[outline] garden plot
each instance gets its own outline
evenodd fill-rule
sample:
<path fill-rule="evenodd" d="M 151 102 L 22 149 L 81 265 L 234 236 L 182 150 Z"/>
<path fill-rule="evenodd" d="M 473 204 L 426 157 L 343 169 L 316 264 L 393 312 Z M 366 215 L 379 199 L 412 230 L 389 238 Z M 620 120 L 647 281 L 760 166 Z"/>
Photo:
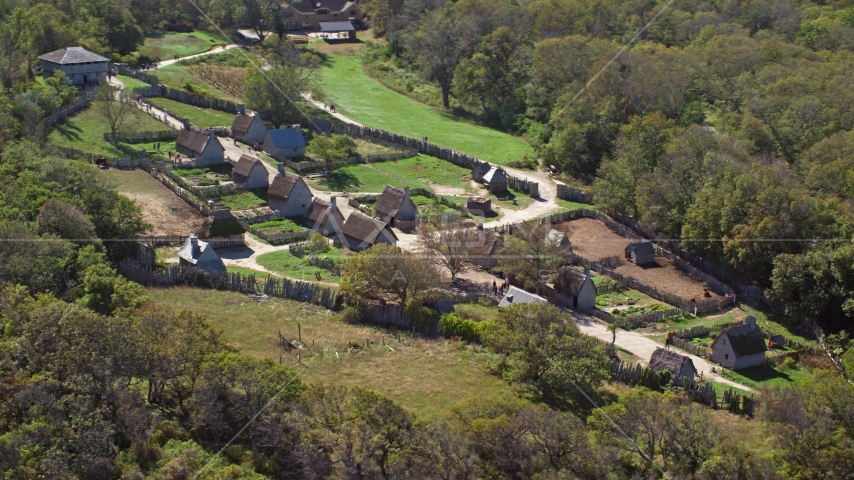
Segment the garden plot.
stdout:
<path fill-rule="evenodd" d="M 197 231 L 205 221 L 205 217 L 177 196 L 160 182 L 144 171 L 138 169 L 130 170 L 109 169 L 103 172 L 109 176 L 117 186 L 118 192 L 132 199 L 141 207 L 144 220 L 153 226 L 152 230 L 147 233 L 154 235 L 188 235 Z"/>
<path fill-rule="evenodd" d="M 679 269 L 670 261 L 662 257 L 656 257 L 656 264 L 639 266 L 627 262 L 624 257 L 624 249 L 632 241 L 616 233 L 599 220 L 583 218 L 553 225 L 555 228 L 568 234 L 572 244 L 573 252 L 584 258 L 594 261 L 608 257 L 618 257 L 620 265 L 615 269 L 618 273 L 632 277 L 647 285 L 688 300 L 693 297 L 699 301 L 703 300 L 703 292 L 709 285 L 696 279 Z M 713 299 L 720 297 L 710 290 Z"/>
<path fill-rule="evenodd" d="M 231 182 L 233 166 L 228 163 L 200 167 L 186 168 L 175 167 L 170 169 L 172 173 L 198 186 L 204 186 L 219 185 L 225 182 Z"/>

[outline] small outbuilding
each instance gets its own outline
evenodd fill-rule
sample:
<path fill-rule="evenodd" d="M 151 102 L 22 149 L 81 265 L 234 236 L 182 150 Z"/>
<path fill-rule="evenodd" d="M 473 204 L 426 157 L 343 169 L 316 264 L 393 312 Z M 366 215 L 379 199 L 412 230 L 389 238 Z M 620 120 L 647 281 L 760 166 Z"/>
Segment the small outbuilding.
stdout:
<path fill-rule="evenodd" d="M 738 325 L 724 329 L 710 347 L 711 352 L 710 359 L 723 367 L 735 370 L 741 370 L 759 366 L 764 364 L 767 347 L 761 331 L 756 322 L 755 317 L 748 316 L 743 324 Z"/>
<path fill-rule="evenodd" d="M 391 226 L 398 226 L 402 230 L 409 231 L 415 227 L 414 223 L 418 217 L 417 207 L 411 199 L 409 187 L 406 187 L 402 190 L 388 184 L 377 200 L 374 206 L 376 217 L 383 220 Z"/>
<path fill-rule="evenodd" d="M 110 66 L 109 59 L 78 46 L 56 50 L 42 55 L 38 57 L 43 78 L 51 78 L 56 71 L 63 71 L 74 86 L 83 87 L 99 84 L 106 81 Z"/>
<path fill-rule="evenodd" d="M 489 172 L 492 167 L 489 163 L 485 162 L 477 162 L 473 168 L 471 175 L 473 180 L 478 183 L 484 183 L 483 178 L 486 173 Z"/>
<path fill-rule="evenodd" d="M 555 229 L 551 229 L 548 233 L 546 239 L 546 243 L 550 246 L 562 249 L 568 248 L 571 246 L 570 241 L 567 235 L 563 232 Z"/>
<path fill-rule="evenodd" d="M 250 111 L 246 111 L 243 104 L 238 104 L 238 113 L 235 117 L 231 126 L 231 134 L 234 140 L 250 145 L 260 144 L 264 143 L 267 132 L 267 128 L 260 116 L 256 112 Z"/>
<path fill-rule="evenodd" d="M 488 197 L 472 196 L 467 198 L 466 207 L 469 213 L 475 215 L 484 217 L 491 212 L 491 201 Z"/>
<path fill-rule="evenodd" d="M 680 386 L 687 380 L 688 382 L 693 381 L 697 373 L 697 371 L 690 357 L 680 354 L 675 351 L 659 347 L 655 350 L 650 359 L 649 367 L 656 372 L 668 370 L 672 373 L 672 379 L 674 384 Z"/>
<path fill-rule="evenodd" d="M 596 288 L 592 281 L 589 269 L 585 268 L 584 271 L 572 266 L 566 266 L 558 269 L 558 276 L 554 286 L 555 292 L 555 300 L 568 308 L 576 310 L 592 309 L 596 307 Z"/>
<path fill-rule="evenodd" d="M 547 303 L 546 299 L 537 295 L 525 291 L 516 287 L 511 286 L 509 290 L 498 304 L 499 308 L 507 307 L 511 305 L 523 303 Z"/>
<path fill-rule="evenodd" d="M 477 230 L 478 235 L 474 237 L 467 248 L 467 254 L 471 262 L 484 268 L 489 269 L 496 267 L 498 262 L 498 253 L 503 246 L 500 236 L 493 231 Z"/>
<path fill-rule="evenodd" d="M 278 163 L 278 173 L 272 181 L 268 190 L 268 204 L 271 209 L 278 212 L 281 217 L 291 217 L 304 216 L 309 210 L 311 206 L 313 195 L 302 177 L 296 174 L 285 171 L 283 163 Z"/>
<path fill-rule="evenodd" d="M 508 177 L 506 173 L 502 168 L 493 166 L 487 173 L 483 175 L 483 182 L 490 193 L 496 193 L 505 192 L 507 189 Z"/>
<path fill-rule="evenodd" d="M 175 149 L 182 155 L 211 165 L 225 162 L 225 149 L 222 145 L 213 130 L 208 128 L 202 129 L 192 126 L 189 121 L 184 121 L 184 127 L 178 135 L 178 139 L 175 142 Z"/>
<path fill-rule="evenodd" d="M 654 244 L 651 242 L 634 242 L 625 247 L 625 258 L 632 263 L 639 265 L 655 263 L 655 258 L 656 252 Z"/>
<path fill-rule="evenodd" d="M 354 25 L 349 21 L 337 21 L 335 22 L 319 22 L 318 25 L 320 33 L 324 35 L 324 38 L 339 39 L 345 38 L 351 40 L 356 40 L 356 33 Z"/>
<path fill-rule="evenodd" d="M 370 217 L 360 212 L 354 211 L 347 219 L 342 228 L 342 232 L 346 246 L 351 250 L 356 251 L 360 251 L 366 249 L 375 244 L 383 243 L 386 244 L 395 244 L 399 240 L 385 221 Z"/>
<path fill-rule="evenodd" d="M 191 235 L 178 251 L 179 261 L 180 266 L 192 266 L 210 272 L 225 272 L 226 268 L 220 257 L 208 243 L 200 240 L 197 236 Z"/>
<path fill-rule="evenodd" d="M 262 161 L 255 157 L 246 154 L 242 154 L 237 164 L 233 169 L 233 180 L 235 184 L 245 184 L 247 189 L 252 189 L 267 188 L 269 185 L 269 177 L 268 172 Z"/>
<path fill-rule="evenodd" d="M 344 217 L 337 205 L 336 197 L 332 196 L 328 202 L 316 197 L 312 199 L 311 206 L 305 218 L 307 226 L 313 231 L 319 232 L 324 236 L 336 234 L 340 233 L 344 223 Z"/>
<path fill-rule="evenodd" d="M 265 152 L 275 158 L 297 158 L 305 156 L 306 150 L 306 141 L 299 125 L 295 125 L 287 128 L 268 130 L 265 137 L 263 148 Z"/>

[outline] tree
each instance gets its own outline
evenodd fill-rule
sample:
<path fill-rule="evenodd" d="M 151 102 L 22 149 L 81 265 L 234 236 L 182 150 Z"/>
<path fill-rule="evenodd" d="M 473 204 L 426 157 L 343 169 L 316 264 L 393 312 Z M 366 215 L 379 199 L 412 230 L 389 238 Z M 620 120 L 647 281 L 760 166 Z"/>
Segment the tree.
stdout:
<path fill-rule="evenodd" d="M 350 136 L 338 134 L 329 136 L 318 134 L 308 143 L 307 151 L 318 156 L 324 161 L 326 170 L 331 170 L 333 160 L 345 159 L 351 155 L 356 146 L 355 142 Z"/>
<path fill-rule="evenodd" d="M 30 44 L 35 25 L 31 15 L 25 8 L 17 8 L 0 21 L 0 75 L 2 79 L 4 88 L 11 89 L 15 80 L 25 74 L 26 54 Z"/>
<path fill-rule="evenodd" d="M 246 28 L 251 28 L 258 36 L 262 44 L 269 31 L 275 30 L 281 22 L 278 16 L 279 9 L 281 8 L 281 2 L 274 0 L 241 0 L 241 4 L 242 8 L 239 14 L 239 20 L 242 26 Z"/>
<path fill-rule="evenodd" d="M 471 263 L 468 257 L 469 249 L 476 247 L 478 243 L 484 241 L 484 236 L 473 228 L 458 221 L 453 221 L 438 228 L 425 223 L 419 226 L 417 233 L 418 237 L 416 242 L 421 251 L 431 259 L 435 264 L 448 269 L 451 275 L 451 282 L 455 282 L 457 275 L 471 268 Z"/>
<path fill-rule="evenodd" d="M 541 276 L 553 272 L 556 268 L 567 262 L 571 250 L 561 246 L 549 239 L 550 224 L 533 221 L 528 221 L 514 227 L 512 234 L 506 241 L 499 253 L 498 266 L 515 280 L 527 288 L 534 288 L 542 285 Z"/>
<path fill-rule="evenodd" d="M 102 85 L 95 88 L 93 96 L 92 108 L 97 114 L 109 126 L 111 139 L 109 140 L 114 144 L 118 143 L 117 134 L 131 127 L 135 120 L 132 112 L 137 108 L 133 99 L 124 89 L 114 89 L 109 85 Z"/>
<path fill-rule="evenodd" d="M 255 111 L 275 128 L 279 128 L 283 125 L 298 123 L 302 115 L 295 102 L 301 98 L 301 92 L 308 90 L 310 79 L 319 62 L 317 58 L 310 54 L 301 54 L 299 50 L 283 46 L 282 50 L 270 53 L 267 57 L 257 61 L 268 63 L 271 67 L 262 71 L 253 66 L 247 67 L 245 75 L 244 98 L 247 108 Z"/>
<path fill-rule="evenodd" d="M 545 303 L 530 304 L 516 304 L 500 310 L 495 326 L 482 335 L 486 346 L 505 356 L 495 368 L 509 383 L 521 383 L 547 401 L 558 405 L 582 398 L 575 385 L 588 394 L 595 393 L 604 381 L 610 376 L 609 361 L 602 346 L 595 343 L 594 339 L 582 334 L 570 316 Z"/>
<path fill-rule="evenodd" d="M 83 243 L 97 241 L 95 227 L 86 215 L 77 206 L 55 199 L 49 199 L 42 207 L 36 220 L 42 233 L 49 233 L 65 239 Z"/>
<path fill-rule="evenodd" d="M 458 14 L 450 4 L 446 6 L 427 14 L 416 29 L 412 29 L 404 39 L 405 44 L 414 61 L 431 77 L 437 81 L 442 91 L 442 98 L 443 104 L 446 109 L 450 108 L 449 97 L 456 69 L 460 62 L 469 55 L 475 40 L 477 30 L 473 18 Z"/>
<path fill-rule="evenodd" d="M 355 255 L 345 265 L 340 286 L 342 293 L 358 298 L 384 299 L 391 296 L 405 306 L 410 298 L 414 298 L 439 285 L 441 276 L 439 271 L 434 267 L 429 259 L 406 252 L 393 245 L 377 244 Z"/>

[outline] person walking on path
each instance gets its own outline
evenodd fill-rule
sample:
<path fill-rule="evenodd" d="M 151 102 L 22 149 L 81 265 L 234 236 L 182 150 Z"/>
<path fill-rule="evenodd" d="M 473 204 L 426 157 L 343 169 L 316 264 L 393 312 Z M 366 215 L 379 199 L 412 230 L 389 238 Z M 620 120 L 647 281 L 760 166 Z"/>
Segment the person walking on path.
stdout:
<path fill-rule="evenodd" d="M 673 332 L 671 331 L 670 330 L 667 334 L 665 342 L 665 348 L 668 349 L 669 349 L 671 344 L 672 344 Z"/>

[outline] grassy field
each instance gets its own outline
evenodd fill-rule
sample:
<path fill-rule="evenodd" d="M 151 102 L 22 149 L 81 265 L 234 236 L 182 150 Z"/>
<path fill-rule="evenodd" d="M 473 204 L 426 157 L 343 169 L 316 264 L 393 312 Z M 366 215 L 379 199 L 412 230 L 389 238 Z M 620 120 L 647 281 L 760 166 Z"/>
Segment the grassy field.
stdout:
<path fill-rule="evenodd" d="M 390 184 L 399 188 L 406 186 L 413 188 L 422 188 L 433 191 L 433 185 L 442 185 L 458 189 L 462 194 L 468 187 L 468 181 L 465 177 L 471 175 L 468 170 L 432 157 L 422 156 L 418 156 L 393 162 L 385 162 L 369 164 L 357 164 L 345 166 L 334 170 L 329 177 L 308 180 L 311 186 L 320 190 L 381 193 L 386 185 Z"/>
<path fill-rule="evenodd" d="M 557 198 L 556 201 L 557 205 L 564 209 L 569 210 L 587 209 L 588 210 L 596 210 L 593 204 L 586 204 L 577 202 L 569 201 Z"/>
<path fill-rule="evenodd" d="M 505 165 L 510 161 L 520 159 L 525 155 L 534 155 L 533 150 L 523 141 L 511 135 L 487 128 L 420 103 L 383 86 L 365 73 L 358 57 L 343 55 L 328 55 L 320 71 L 320 85 L 329 102 L 335 106 L 337 111 L 363 124 L 418 139 L 427 136 L 430 142 L 470 154 L 486 160 Z"/>
<path fill-rule="evenodd" d="M 478 352 L 474 348 L 442 340 L 415 339 L 406 334 L 401 337 L 402 343 L 397 343 L 398 332 L 362 325 L 350 325 L 342 322 L 339 315 L 315 306 L 286 300 L 274 299 L 267 303 L 251 302 L 245 294 L 179 287 L 166 289 L 147 289 L 153 301 L 169 305 L 176 309 L 189 309 L 206 316 L 214 327 L 223 331 L 226 338 L 243 352 L 257 357 L 278 360 L 283 354 L 283 361 L 296 365 L 296 355 L 285 353 L 277 346 L 276 329 L 289 338 L 297 338 L 299 325 L 302 340 L 309 348 L 303 351 L 303 366 L 298 370 L 304 381 L 364 387 L 389 397 L 424 419 L 437 420 L 451 406 L 468 398 L 488 399 L 513 393 L 511 388 L 499 378 L 486 373 L 485 364 L 492 355 Z M 371 346 L 347 353 L 347 344 L 352 341 L 363 345 L 370 338 Z"/>
<path fill-rule="evenodd" d="M 122 82 L 123 82 L 128 90 L 132 90 L 136 88 L 140 88 L 149 87 L 149 84 L 136 79 L 132 77 L 122 75 L 118 75 L 117 78 Z"/>
<path fill-rule="evenodd" d="M 276 231 L 289 232 L 295 232 L 302 231 L 305 227 L 301 224 L 289 219 L 283 219 L 277 220 L 254 224 L 251 226 L 256 229 L 276 229 Z"/>
<path fill-rule="evenodd" d="M 794 367 L 788 368 L 765 366 L 755 367 L 737 372 L 730 370 L 724 370 L 722 375 L 727 378 L 750 387 L 757 388 L 764 386 L 781 387 L 786 387 L 797 381 L 810 378 L 810 374 L 806 369 L 799 365 L 795 365 Z"/>
<path fill-rule="evenodd" d="M 175 113 L 189 119 L 193 125 L 203 127 L 230 126 L 235 117 L 233 114 L 217 110 L 198 107 L 167 99 L 162 97 L 153 99 L 155 103 L 165 108 L 171 113 Z"/>
<path fill-rule="evenodd" d="M 262 207 L 268 205 L 267 188 L 259 189 L 240 191 L 223 195 L 218 199 L 231 209 L 236 211 L 245 210 Z"/>
<path fill-rule="evenodd" d="M 207 51 L 215 45 L 227 43 L 226 39 L 217 33 L 211 33 L 202 31 L 176 33 L 157 32 L 146 35 L 145 41 L 138 54 L 163 60 L 173 59 L 176 55 L 181 57 Z"/>
<path fill-rule="evenodd" d="M 48 142 L 61 147 L 78 149 L 84 152 L 112 157 L 120 157 L 125 156 L 123 152 L 104 140 L 103 134 L 109 131 L 109 125 L 99 117 L 95 110 L 90 107 L 79 112 L 54 128 L 48 136 Z M 156 131 L 168 129 L 165 125 L 139 110 L 135 108 L 131 113 L 134 122 L 132 130 L 139 131 Z M 133 145 L 138 150 L 144 145 Z"/>
<path fill-rule="evenodd" d="M 256 270 L 242 267 L 230 266 L 226 266 L 227 271 L 230 273 L 239 273 L 243 275 L 255 275 L 256 278 L 265 278 L 269 276 L 278 276 L 276 275 L 272 275 L 266 272 L 263 272 Z"/>
<path fill-rule="evenodd" d="M 297 257 L 291 254 L 289 250 L 280 250 L 268 253 L 261 255 L 257 258 L 257 262 L 267 269 L 278 273 L 284 276 L 291 278 L 316 281 L 318 272 L 321 277 L 321 281 L 336 283 L 340 280 L 340 276 L 335 275 L 331 271 L 314 266 L 309 263 L 307 259 Z M 338 261 L 343 260 L 345 257 L 343 252 L 337 249 L 332 249 L 328 253 L 320 255 L 322 259 L 325 255 L 329 260 Z"/>

